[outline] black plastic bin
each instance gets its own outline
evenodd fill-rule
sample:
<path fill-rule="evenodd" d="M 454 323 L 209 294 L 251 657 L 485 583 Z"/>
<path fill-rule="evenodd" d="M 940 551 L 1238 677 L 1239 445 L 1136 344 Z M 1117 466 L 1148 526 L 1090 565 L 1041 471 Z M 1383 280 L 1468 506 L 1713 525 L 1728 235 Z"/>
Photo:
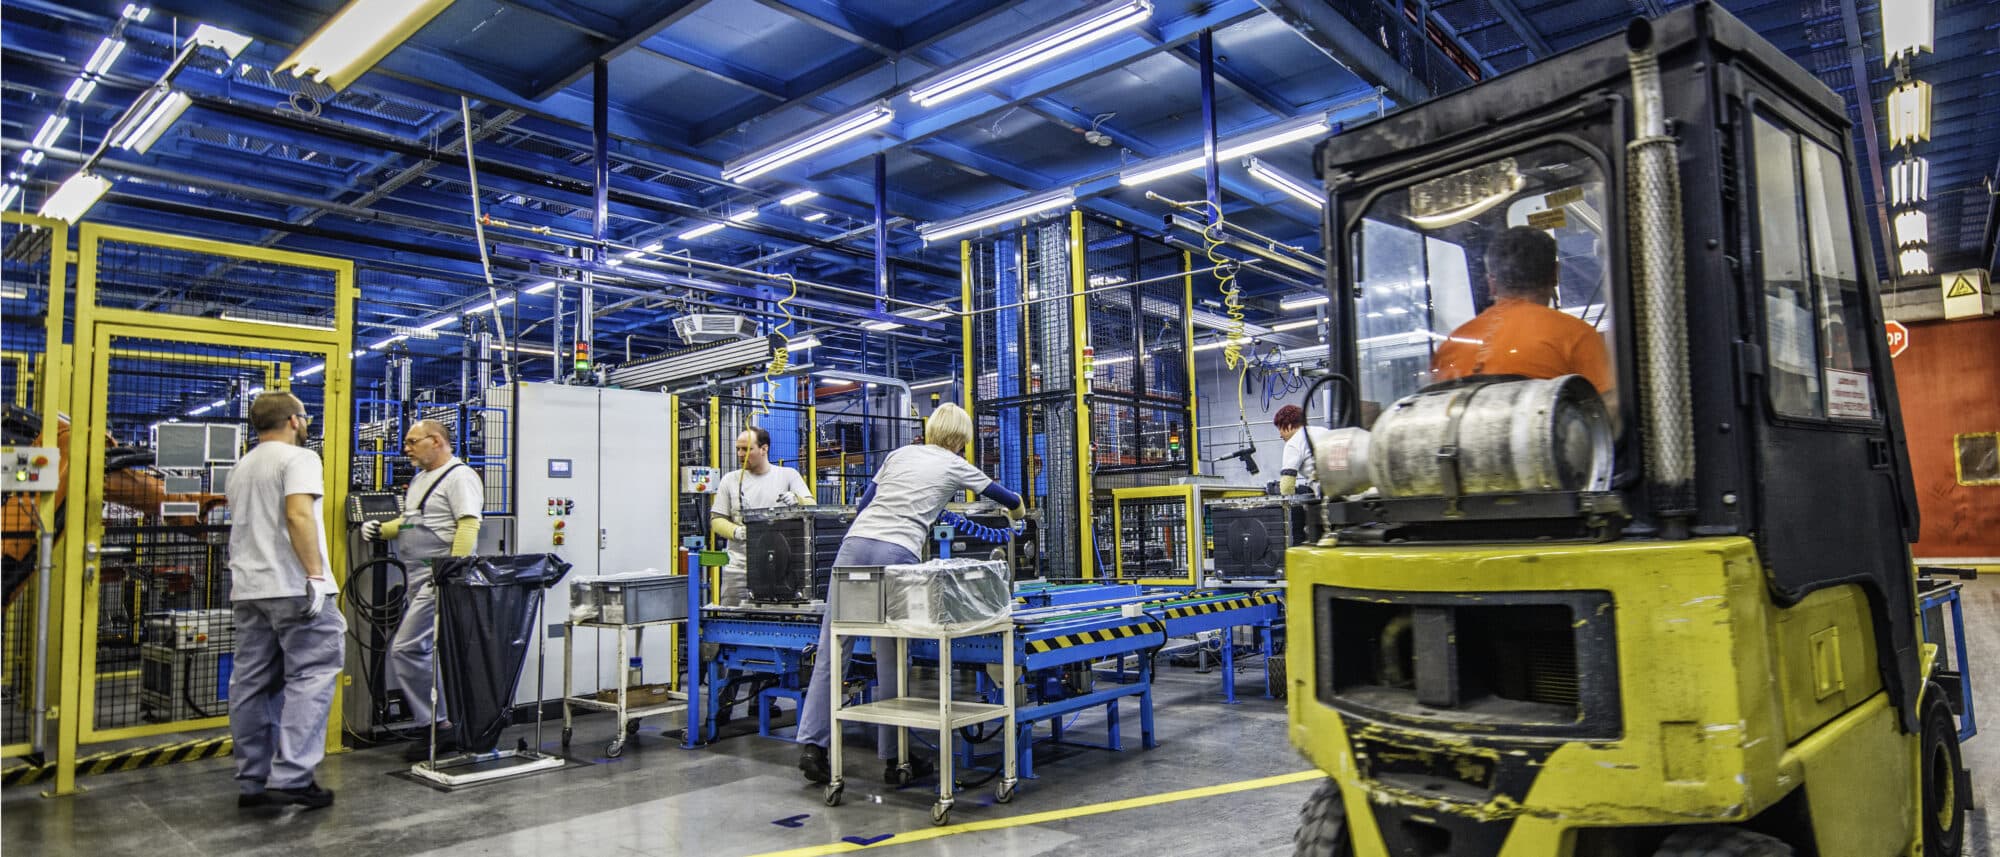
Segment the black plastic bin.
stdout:
<path fill-rule="evenodd" d="M 561 580 L 572 565 L 552 553 L 527 555 L 447 558 L 434 561 L 434 579 L 438 587 L 437 655 L 440 686 L 461 745 L 466 751 L 485 752 L 495 749 L 507 724 L 524 661 L 534 640 L 544 590 Z"/>

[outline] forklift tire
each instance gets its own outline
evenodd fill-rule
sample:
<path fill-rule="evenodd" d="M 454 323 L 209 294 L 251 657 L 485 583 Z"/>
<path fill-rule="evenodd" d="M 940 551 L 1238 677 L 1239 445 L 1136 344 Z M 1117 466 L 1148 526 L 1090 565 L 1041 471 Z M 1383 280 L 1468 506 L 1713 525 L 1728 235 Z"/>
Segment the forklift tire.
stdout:
<path fill-rule="evenodd" d="M 1963 765 L 1956 724 L 1941 687 L 1932 682 L 1925 687 L 1922 727 L 1922 802 L 1920 823 L 1926 857 L 1958 857 L 1963 853 L 1965 818 L 1969 784 L 1962 773 Z"/>
<path fill-rule="evenodd" d="M 1329 778 L 1319 786 L 1301 810 L 1301 820 L 1294 836 L 1294 857 L 1352 857 L 1353 849 L 1345 819 L 1345 810 L 1340 791 L 1336 783 Z"/>
<path fill-rule="evenodd" d="M 1794 848 L 1774 837 L 1735 827 L 1702 827 L 1677 831 L 1669 835 L 1654 853 L 1653 857 L 1794 857 Z"/>

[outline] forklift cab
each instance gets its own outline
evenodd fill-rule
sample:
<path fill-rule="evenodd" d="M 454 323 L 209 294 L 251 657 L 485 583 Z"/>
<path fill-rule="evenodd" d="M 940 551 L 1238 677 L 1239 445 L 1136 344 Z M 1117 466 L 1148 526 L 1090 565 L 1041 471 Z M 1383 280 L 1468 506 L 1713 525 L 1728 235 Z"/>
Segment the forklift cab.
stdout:
<path fill-rule="evenodd" d="M 1919 644 L 1912 556 L 1916 511 L 1845 108 L 1839 97 L 1722 8 L 1704 1 L 1475 86 L 1349 129 L 1321 143 L 1314 160 L 1325 190 L 1333 365 L 1345 390 L 1328 421 L 1343 433 L 1334 450 L 1315 449 L 1321 482 L 1353 489 L 1323 504 L 1331 540 L 1289 552 L 1288 623 L 1313 632 L 1291 667 L 1293 741 L 1331 776 L 1301 825 L 1298 852 L 1385 855 L 1907 854 L 1958 840 L 1965 791 L 1956 746 L 1930 720 L 1962 708 L 1932 681 L 1934 646 Z M 1836 758 L 1875 760 L 1845 772 Z"/>

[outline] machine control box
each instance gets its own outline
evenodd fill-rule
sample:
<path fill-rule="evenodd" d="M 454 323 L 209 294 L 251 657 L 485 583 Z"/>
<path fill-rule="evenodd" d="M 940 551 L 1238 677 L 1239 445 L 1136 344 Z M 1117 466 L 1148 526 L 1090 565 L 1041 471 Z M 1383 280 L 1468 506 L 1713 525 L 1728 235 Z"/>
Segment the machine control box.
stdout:
<path fill-rule="evenodd" d="M 688 466 L 682 468 L 684 480 L 684 493 L 709 494 L 716 491 L 721 475 L 720 468 L 704 466 Z"/>
<path fill-rule="evenodd" d="M 393 492 L 356 492 L 348 495 L 346 513 L 347 523 L 356 525 L 372 521 L 389 521 L 401 516 L 401 496 Z"/>
<path fill-rule="evenodd" d="M 5 486 L 4 490 L 8 492 L 34 492 L 43 493 L 56 491 L 60 482 L 60 450 L 53 447 L 10 447 L 0 447 L 0 461 L 4 461 L 6 467 Z"/>
<path fill-rule="evenodd" d="M 575 512 L 575 502 L 573 498 L 563 497 L 548 497 L 547 502 L 547 515 L 552 518 L 550 542 L 551 546 L 563 546 L 566 542 L 567 517 Z"/>

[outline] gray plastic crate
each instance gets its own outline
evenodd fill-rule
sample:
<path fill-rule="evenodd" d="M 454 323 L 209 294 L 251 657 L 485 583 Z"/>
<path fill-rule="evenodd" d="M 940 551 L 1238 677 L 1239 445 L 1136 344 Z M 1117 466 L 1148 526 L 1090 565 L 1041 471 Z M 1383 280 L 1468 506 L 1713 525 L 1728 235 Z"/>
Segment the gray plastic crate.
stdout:
<path fill-rule="evenodd" d="M 879 567 L 838 567 L 833 570 L 829 591 L 829 607 L 836 622 L 862 624 L 881 624 L 886 619 L 886 574 L 883 568 Z"/>
<path fill-rule="evenodd" d="M 573 584 L 572 597 L 575 602 L 592 604 L 593 621 L 611 625 L 630 625 L 687 618 L 687 576 L 661 574 L 653 577 L 586 580 Z"/>

